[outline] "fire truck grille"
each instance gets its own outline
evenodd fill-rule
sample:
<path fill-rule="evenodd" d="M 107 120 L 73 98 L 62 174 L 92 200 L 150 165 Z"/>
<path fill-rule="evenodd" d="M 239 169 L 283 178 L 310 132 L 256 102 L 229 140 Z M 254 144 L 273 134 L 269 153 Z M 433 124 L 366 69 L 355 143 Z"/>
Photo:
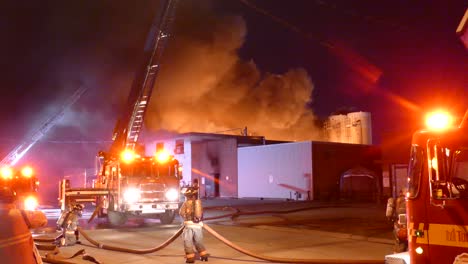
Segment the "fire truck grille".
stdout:
<path fill-rule="evenodd" d="M 164 192 L 165 188 L 164 184 L 156 183 L 150 183 L 148 184 L 141 184 L 140 186 L 140 190 L 141 200 L 145 201 L 155 201 L 164 200 L 165 196 Z"/>

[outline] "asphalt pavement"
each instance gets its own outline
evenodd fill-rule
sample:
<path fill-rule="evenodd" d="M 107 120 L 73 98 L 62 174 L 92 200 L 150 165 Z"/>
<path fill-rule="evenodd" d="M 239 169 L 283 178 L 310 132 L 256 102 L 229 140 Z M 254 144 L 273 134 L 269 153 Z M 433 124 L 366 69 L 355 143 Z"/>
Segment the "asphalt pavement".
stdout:
<path fill-rule="evenodd" d="M 383 260 L 385 255 L 392 253 L 393 242 L 391 224 L 386 221 L 384 205 L 372 203 L 355 203 L 342 201 L 328 202 L 281 200 L 239 199 L 218 199 L 202 199 L 205 210 L 205 223 L 237 244 L 260 254 L 281 257 L 295 257 L 333 259 L 360 259 Z M 172 225 L 161 225 L 158 220 L 130 219 L 124 226 L 112 227 L 107 224 L 105 219 L 97 219 L 88 225 L 87 221 L 93 209 L 88 207 L 79 223 L 94 239 L 103 243 L 129 248 L 149 248 L 166 240 L 181 226 L 181 220 L 177 217 Z M 140 255 L 125 254 L 96 248 L 82 238 L 84 244 L 67 247 L 61 247 L 59 255 L 63 258 L 83 249 L 91 255 L 97 257 L 103 263 L 183 263 L 183 252 L 181 252 L 181 239 L 180 237 L 159 253 Z M 209 263 L 266 263 L 263 261 L 250 257 L 231 249 L 210 235 L 205 233 L 205 241 L 213 256 Z M 49 227 L 36 231 L 36 236 L 54 236 L 57 213 L 57 209 L 48 209 Z M 74 258 L 71 263 L 91 263 L 79 258 Z M 41 251 L 43 255 L 51 253 L 47 251 Z"/>

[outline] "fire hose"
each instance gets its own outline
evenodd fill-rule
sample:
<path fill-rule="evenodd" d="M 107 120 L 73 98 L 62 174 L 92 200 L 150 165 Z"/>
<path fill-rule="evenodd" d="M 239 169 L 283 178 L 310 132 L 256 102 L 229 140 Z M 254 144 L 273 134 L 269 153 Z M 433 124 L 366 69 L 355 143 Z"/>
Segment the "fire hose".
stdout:
<path fill-rule="evenodd" d="M 370 264 L 381 264 L 385 261 L 375 260 L 351 260 L 329 259 L 305 259 L 283 258 L 271 257 L 258 254 L 252 252 L 248 250 L 242 248 L 226 239 L 206 224 L 203 224 L 204 229 L 216 238 L 225 244 L 234 249 L 242 253 L 255 258 L 271 262 L 288 263 L 304 263 L 327 264 L 337 263 L 344 264 L 353 264 L 357 263 Z M 86 239 L 92 244 L 99 248 L 109 250 L 137 254 L 145 254 L 152 253 L 161 249 L 167 246 L 175 240 L 183 231 L 184 227 L 182 226 L 175 234 L 162 244 L 159 246 L 154 248 L 141 250 L 118 247 L 106 245 L 98 242 L 90 238 L 90 236 L 80 228 L 78 229 L 83 236 Z"/>
<path fill-rule="evenodd" d="M 356 264 L 360 263 L 367 264 L 381 264 L 385 261 L 369 260 L 350 260 L 328 259 L 305 259 L 283 258 L 272 257 L 256 254 L 248 250 L 242 248 L 231 242 L 209 227 L 209 226 L 204 223 L 203 228 L 216 238 L 228 246 L 242 253 L 255 258 L 271 262 L 288 263 L 305 263 L 328 264 L 338 263 L 343 264 L 352 264 L 356 263 Z"/>
<path fill-rule="evenodd" d="M 288 210 L 271 210 L 259 211 L 241 212 L 238 208 L 228 207 L 237 212 L 225 214 L 217 216 L 209 217 L 204 218 L 204 220 L 212 220 L 229 217 L 232 219 L 236 218 L 243 215 L 248 215 L 269 214 L 285 214 L 314 209 L 317 209 L 330 208 L 330 206 L 307 206 L 309 207 L 305 207 Z M 212 207 L 208 207 L 204 209 L 206 210 L 213 209 L 217 207 L 210 208 Z M 339 208 L 344 206 L 332 206 L 335 208 Z"/>
<path fill-rule="evenodd" d="M 231 248 L 251 257 L 271 262 L 282 263 L 305 263 L 328 264 L 334 263 L 345 264 L 353 264 L 358 263 L 371 264 L 384 263 L 384 260 L 352 260 L 330 259 L 305 259 L 283 258 L 273 257 L 257 254 L 243 248 L 242 248 L 228 240 L 215 231 L 210 227 L 205 224 L 203 226 L 206 231 Z M 78 227 L 78 230 L 83 237 L 96 247 L 108 250 L 137 254 L 146 254 L 155 252 L 164 248 L 174 241 L 183 232 L 184 226 L 180 227 L 176 233 L 160 245 L 156 247 L 147 249 L 135 249 L 125 248 L 107 245 L 98 242 L 92 239 L 82 228 Z M 234 218 L 242 215 L 269 214 L 288 213 L 312 209 L 318 209 L 322 207 L 310 207 L 280 211 L 269 211 L 241 212 L 238 208 L 233 208 L 236 212 L 208 218 L 204 220 L 210 220 L 228 217 Z M 55 240 L 53 239 L 35 239 L 35 240 L 40 240 L 45 242 Z M 69 262 L 49 262 L 52 263 L 64 263 L 69 264 Z"/>
<path fill-rule="evenodd" d="M 137 254 L 146 254 L 155 252 L 164 248 L 174 241 L 177 237 L 181 235 L 184 228 L 184 226 L 182 226 L 176 233 L 160 245 L 156 247 L 147 249 L 132 249 L 113 246 L 103 244 L 98 242 L 94 240 L 85 232 L 79 227 L 78 226 L 78 231 L 82 234 L 84 238 L 97 247 L 100 248 L 108 250 L 123 252 Z"/>

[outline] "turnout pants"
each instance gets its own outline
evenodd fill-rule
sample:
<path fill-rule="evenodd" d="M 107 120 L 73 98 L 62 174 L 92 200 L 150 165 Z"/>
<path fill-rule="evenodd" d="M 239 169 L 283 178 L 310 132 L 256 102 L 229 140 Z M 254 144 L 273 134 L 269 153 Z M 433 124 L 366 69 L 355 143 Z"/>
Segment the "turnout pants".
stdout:
<path fill-rule="evenodd" d="M 187 259 L 192 259 L 195 257 L 195 253 L 194 248 L 195 246 L 196 251 L 201 255 L 199 256 L 203 256 L 207 255 L 207 252 L 205 247 L 203 243 L 203 240 L 202 225 L 193 223 L 195 224 L 185 224 L 185 227 L 182 234 L 184 243 L 184 249 L 186 256 Z"/>

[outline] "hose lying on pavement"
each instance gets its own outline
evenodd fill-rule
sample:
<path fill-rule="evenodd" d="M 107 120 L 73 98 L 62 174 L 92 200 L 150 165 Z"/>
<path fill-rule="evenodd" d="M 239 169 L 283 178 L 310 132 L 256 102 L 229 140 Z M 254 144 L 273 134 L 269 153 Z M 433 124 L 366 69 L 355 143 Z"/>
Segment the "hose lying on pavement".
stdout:
<path fill-rule="evenodd" d="M 113 246 L 103 244 L 98 242 L 94 240 L 85 232 L 84 232 L 82 228 L 78 227 L 78 230 L 83 237 L 92 244 L 99 248 L 115 251 L 130 253 L 137 254 L 146 254 L 155 252 L 164 248 L 174 241 L 183 232 L 184 226 L 182 226 L 176 233 L 163 243 L 160 245 L 156 247 L 147 249 L 132 249 Z"/>
<path fill-rule="evenodd" d="M 255 258 L 271 262 L 290 263 L 305 263 L 328 264 L 356 264 L 360 263 L 365 264 L 382 264 L 385 262 L 382 260 L 351 260 L 329 259 L 302 259 L 284 258 L 270 257 L 262 255 L 256 254 L 248 250 L 242 248 L 238 246 L 226 239 L 218 233 L 212 229 L 206 224 L 202 225 L 205 229 L 207 231 L 216 238 L 230 247 L 242 253 Z"/>
<path fill-rule="evenodd" d="M 288 210 L 277 210 L 255 211 L 243 212 L 239 209 L 234 207 L 230 207 L 236 212 L 210 217 L 205 217 L 204 220 L 212 220 L 229 217 L 232 219 L 236 218 L 243 215 L 248 215 L 269 214 L 285 214 L 303 211 L 309 210 L 316 209 L 330 208 L 330 206 L 307 206 L 309 207 L 305 207 Z M 332 207 L 338 208 L 344 206 L 334 206 Z"/>

